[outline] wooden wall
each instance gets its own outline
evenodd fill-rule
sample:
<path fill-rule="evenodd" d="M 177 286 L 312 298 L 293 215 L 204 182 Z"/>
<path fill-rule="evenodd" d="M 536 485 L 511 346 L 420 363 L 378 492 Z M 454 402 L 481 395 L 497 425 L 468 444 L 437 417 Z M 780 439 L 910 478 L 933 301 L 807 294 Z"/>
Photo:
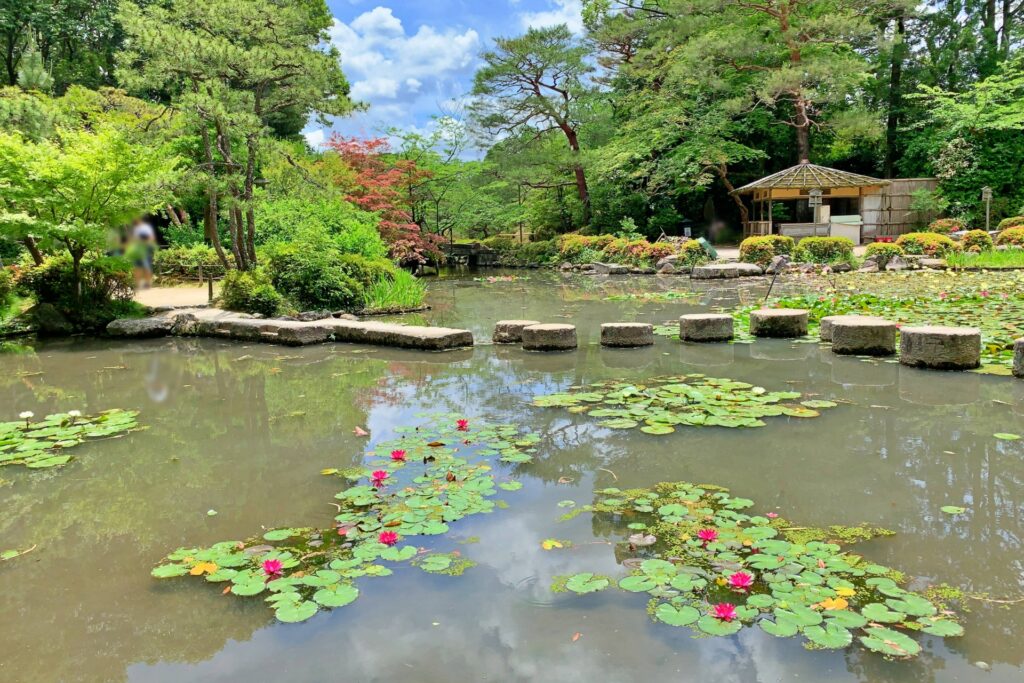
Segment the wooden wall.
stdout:
<path fill-rule="evenodd" d="M 864 195 L 862 209 L 863 228 L 862 236 L 863 242 L 870 242 L 876 236 L 896 236 L 913 231 L 927 224 L 937 217 L 935 213 L 911 211 L 910 206 L 913 200 L 913 192 L 921 190 L 935 190 L 938 185 L 937 179 L 931 178 L 893 179 L 890 185 L 882 187 L 880 192 Z"/>

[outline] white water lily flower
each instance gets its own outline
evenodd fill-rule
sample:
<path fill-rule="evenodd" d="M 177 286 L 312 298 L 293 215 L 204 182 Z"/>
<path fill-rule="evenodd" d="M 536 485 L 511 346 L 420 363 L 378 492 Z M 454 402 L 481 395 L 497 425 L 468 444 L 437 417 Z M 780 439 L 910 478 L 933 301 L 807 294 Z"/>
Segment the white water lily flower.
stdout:
<path fill-rule="evenodd" d="M 34 413 L 30 411 L 24 411 L 19 414 L 20 419 L 26 419 L 26 420 L 31 418 L 34 417 Z"/>
<path fill-rule="evenodd" d="M 78 410 L 72 410 L 68 412 L 69 417 L 75 417 L 73 418 L 81 417 L 82 413 Z"/>

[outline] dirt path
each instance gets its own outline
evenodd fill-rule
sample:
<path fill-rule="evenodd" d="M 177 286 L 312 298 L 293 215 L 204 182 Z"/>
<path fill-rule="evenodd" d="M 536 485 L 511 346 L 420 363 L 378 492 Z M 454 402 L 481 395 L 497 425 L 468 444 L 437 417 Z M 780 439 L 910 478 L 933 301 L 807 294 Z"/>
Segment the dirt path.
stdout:
<path fill-rule="evenodd" d="M 170 287 L 156 287 L 137 291 L 133 300 L 143 305 L 154 308 L 177 307 L 189 307 L 204 306 L 208 304 L 208 292 L 206 284 L 200 287 L 194 286 Z"/>

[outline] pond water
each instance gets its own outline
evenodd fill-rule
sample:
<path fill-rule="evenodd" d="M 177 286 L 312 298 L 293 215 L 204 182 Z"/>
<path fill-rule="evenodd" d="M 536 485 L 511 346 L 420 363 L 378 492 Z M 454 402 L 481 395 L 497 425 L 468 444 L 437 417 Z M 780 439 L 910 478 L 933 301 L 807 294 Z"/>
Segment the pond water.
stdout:
<path fill-rule="evenodd" d="M 611 350 L 598 346 L 600 322 L 663 322 L 706 307 L 756 301 L 765 284 L 696 285 L 693 297 L 658 303 L 607 297 L 689 285 L 688 281 L 647 277 L 615 282 L 536 271 L 490 272 L 475 276 L 510 275 L 523 279 L 489 282 L 465 273 L 432 281 L 425 322 L 466 328 L 486 340 L 496 319 L 525 318 L 577 324 L 581 348 L 575 353 L 537 354 L 488 345 L 444 355 L 333 345 L 296 349 L 189 339 L 118 342 L 87 340 L 47 342 L 0 355 L 0 419 L 11 420 L 21 411 L 137 409 L 145 429 L 114 440 L 78 446 L 71 465 L 51 470 L 0 469 L 0 549 L 37 547 L 30 553 L 0 564 L 0 602 L 6 627 L 0 642 L 0 681 L 74 681 L 548 681 L 560 683 L 654 681 L 1020 681 L 1024 662 L 1024 605 L 969 600 L 962 638 L 919 637 L 924 652 L 912 661 L 889 661 L 856 645 L 841 651 L 806 651 L 799 638 L 776 639 L 752 628 L 728 638 L 693 638 L 690 630 L 653 622 L 644 610 L 647 596 L 611 590 L 584 596 L 549 591 L 553 577 L 587 570 L 622 577 L 621 529 L 585 514 L 564 522 L 558 502 L 593 503 L 595 489 L 640 487 L 677 480 L 717 484 L 806 526 L 869 523 L 898 532 L 853 547 L 856 552 L 906 573 L 914 589 L 941 582 L 1009 602 L 1024 594 L 1024 441 L 997 441 L 993 433 L 1020 431 L 1024 420 L 1024 383 L 1003 377 L 928 372 L 834 355 L 814 344 L 778 341 L 693 347 L 660 336 L 651 349 Z M 534 463 L 501 466 L 525 484 L 519 491 L 499 492 L 509 507 L 455 522 L 446 537 L 416 538 L 416 544 L 461 553 L 479 564 L 460 577 L 430 575 L 404 564 L 389 578 L 359 580 L 360 600 L 297 625 L 277 623 L 261 600 L 222 596 L 220 586 L 188 578 L 157 581 L 149 570 L 174 548 L 251 537 L 265 527 L 330 525 L 338 480 L 319 471 L 357 465 L 367 444 L 388 439 L 426 409 L 521 424 L 543 435 Z M 600 427 L 595 419 L 531 405 L 531 398 L 591 381 L 698 372 L 843 402 L 814 419 L 772 418 L 760 429 L 682 428 L 667 437 Z M 543 550 L 545 538 L 570 540 L 572 548 Z M 969 508 L 964 516 L 941 513 L 946 504 Z M 370 431 L 369 440 L 352 434 L 356 425 Z"/>

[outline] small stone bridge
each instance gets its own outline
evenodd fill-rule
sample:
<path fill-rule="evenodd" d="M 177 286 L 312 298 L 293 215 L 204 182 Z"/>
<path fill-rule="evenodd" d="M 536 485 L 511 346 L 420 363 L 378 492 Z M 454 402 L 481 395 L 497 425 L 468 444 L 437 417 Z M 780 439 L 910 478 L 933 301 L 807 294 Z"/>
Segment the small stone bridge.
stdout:
<path fill-rule="evenodd" d="M 493 266 L 498 264 L 499 253 L 478 242 L 469 243 L 448 243 L 441 245 L 442 250 L 450 263 L 463 264 L 473 267 L 488 266 Z"/>

